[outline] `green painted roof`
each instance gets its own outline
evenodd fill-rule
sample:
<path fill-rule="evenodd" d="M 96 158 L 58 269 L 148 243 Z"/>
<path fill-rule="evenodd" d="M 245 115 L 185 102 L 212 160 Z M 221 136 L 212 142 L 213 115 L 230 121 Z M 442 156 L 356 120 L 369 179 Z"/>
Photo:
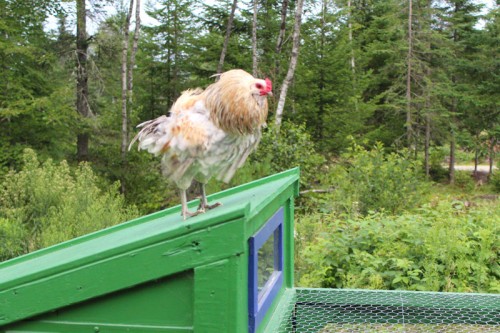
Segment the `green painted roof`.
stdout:
<path fill-rule="evenodd" d="M 28 286 L 35 281 L 42 281 L 48 277 L 52 279 L 59 274 L 68 272 L 96 262 L 105 263 L 107 259 L 125 254 L 132 256 L 135 249 L 143 249 L 156 244 L 199 232 L 214 229 L 219 225 L 229 221 L 242 220 L 249 223 L 248 234 L 255 232 L 255 227 L 251 225 L 263 209 L 285 192 L 289 192 L 293 196 L 298 196 L 298 186 L 299 170 L 296 168 L 208 196 L 210 201 L 221 201 L 221 206 L 183 222 L 180 212 L 181 208 L 177 206 L 112 227 L 7 261 L 0 264 L 0 326 L 9 322 L 29 317 L 37 313 L 41 313 L 45 310 L 40 306 L 32 313 L 28 309 L 14 318 L 5 318 L 4 310 L 10 306 L 13 298 L 9 296 L 22 286 Z M 189 203 L 190 207 L 196 207 L 199 201 L 195 200 Z M 99 284 L 99 276 L 87 277 L 87 284 L 90 279 L 95 279 Z M 247 235 L 240 235 L 241 239 L 246 239 Z M 89 295 L 98 293 L 97 289 Z M 218 256 L 215 252 L 211 256 Z M 165 253 L 165 256 L 173 254 Z M 131 279 L 128 283 L 133 283 Z"/>

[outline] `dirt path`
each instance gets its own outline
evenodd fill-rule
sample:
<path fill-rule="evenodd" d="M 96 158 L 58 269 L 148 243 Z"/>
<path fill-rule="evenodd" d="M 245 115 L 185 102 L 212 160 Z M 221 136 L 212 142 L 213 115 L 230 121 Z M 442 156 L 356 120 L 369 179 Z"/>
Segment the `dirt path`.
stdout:
<path fill-rule="evenodd" d="M 472 165 L 455 165 L 455 170 L 464 171 L 474 171 L 474 166 Z M 478 165 L 478 171 L 483 172 L 489 172 L 489 165 Z M 493 166 L 494 171 L 495 170 L 497 169 L 496 166 Z"/>

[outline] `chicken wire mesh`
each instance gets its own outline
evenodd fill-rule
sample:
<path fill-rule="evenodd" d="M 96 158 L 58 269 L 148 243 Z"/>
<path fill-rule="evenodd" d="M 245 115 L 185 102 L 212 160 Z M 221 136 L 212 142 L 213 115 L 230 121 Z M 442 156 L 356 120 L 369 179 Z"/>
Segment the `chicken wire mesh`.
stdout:
<path fill-rule="evenodd" d="M 382 332 L 421 333 L 460 333 L 465 332 L 500 333 L 500 295 L 412 292 L 320 289 L 296 289 L 295 295 L 289 303 L 282 308 L 282 312 L 275 315 L 281 316 L 278 332 L 289 333 L 362 333 Z"/>

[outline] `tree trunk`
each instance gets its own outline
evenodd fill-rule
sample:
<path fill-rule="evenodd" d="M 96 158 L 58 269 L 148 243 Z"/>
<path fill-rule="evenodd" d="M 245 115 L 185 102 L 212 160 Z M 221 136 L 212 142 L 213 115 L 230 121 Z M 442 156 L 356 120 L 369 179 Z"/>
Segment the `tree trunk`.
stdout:
<path fill-rule="evenodd" d="M 127 99 L 128 86 L 127 77 L 127 64 L 129 44 L 129 30 L 130 22 L 133 10 L 134 0 L 130 0 L 129 8 L 124 24 L 123 31 L 122 52 L 121 75 L 122 90 L 121 97 L 122 106 L 121 110 L 122 122 L 121 132 L 122 136 L 121 147 L 121 152 L 122 162 L 124 162 L 126 158 L 126 153 L 129 139 L 128 128 L 128 122 Z"/>
<path fill-rule="evenodd" d="M 497 141 L 497 139 L 496 138 L 492 136 L 490 139 L 489 152 L 489 178 L 490 176 L 490 179 L 493 174 L 493 169 L 495 157 L 495 149 Z"/>
<path fill-rule="evenodd" d="M 351 57 L 350 61 L 352 76 L 352 84 L 354 95 L 354 105 L 356 113 L 358 115 L 359 108 L 357 95 L 358 89 L 356 71 L 356 65 L 354 49 L 353 40 L 352 16 L 352 5 L 351 0 L 348 0 L 348 16 L 349 14 L 348 21 L 348 36 L 351 52 Z"/>
<path fill-rule="evenodd" d="M 86 5 L 85 0 L 77 0 L 76 4 L 77 10 L 77 21 L 76 60 L 76 70 L 77 74 L 76 83 L 76 108 L 79 115 L 84 118 L 89 118 L 91 115 L 89 104 L 89 99 L 87 61 L 88 39 L 86 29 Z M 84 131 L 77 134 L 77 160 L 81 161 L 88 160 L 89 142 L 89 134 L 85 127 L 84 125 Z"/>
<path fill-rule="evenodd" d="M 279 100 L 277 108 L 275 122 L 278 133 L 281 125 L 282 120 L 282 116 L 284 108 L 288 87 L 294 76 L 295 69 L 297 64 L 300 42 L 300 34 L 301 20 L 304 0 L 298 0 L 296 4 L 295 18 L 294 29 L 292 39 L 292 45 L 291 58 L 287 74 L 282 85 L 280 93 Z"/>
<path fill-rule="evenodd" d="M 173 90 L 172 92 L 173 100 L 176 100 L 179 96 L 179 65 L 180 61 L 179 42 L 179 25 L 178 6 L 179 6 L 178 2 L 174 2 L 173 17 L 172 16 L 173 32 L 173 38 L 172 42 L 173 52 L 172 81 L 173 85 Z"/>
<path fill-rule="evenodd" d="M 431 178 L 430 177 L 430 155 L 431 133 L 431 124 L 433 119 L 431 114 L 432 96 L 433 83 L 431 77 L 432 71 L 431 67 L 432 59 L 431 46 L 431 42 L 427 41 L 426 50 L 428 54 L 426 58 L 426 61 L 428 65 L 425 70 L 426 76 L 428 79 L 427 83 L 424 88 L 425 98 L 425 112 L 424 116 L 425 126 L 424 152 L 425 158 L 424 165 L 425 163 L 425 171 L 427 179 Z M 424 24 L 429 28 L 431 27 L 430 20 L 430 10 L 427 10 L 424 15 Z M 432 0 L 428 0 L 426 4 L 426 8 L 430 9 L 431 7 Z"/>
<path fill-rule="evenodd" d="M 425 158 L 424 156 L 425 173 L 427 178 L 431 177 L 430 176 L 430 151 L 431 129 L 431 118 L 429 114 L 429 110 L 427 108 L 425 116 L 425 135 L 424 154 Z M 429 107 L 428 101 L 427 100 L 426 103 Z"/>
<path fill-rule="evenodd" d="M 351 70 L 354 78 L 356 69 L 355 71 L 356 66 L 355 63 L 355 59 L 353 43 L 353 38 L 352 17 L 352 7 L 351 0 L 348 0 L 348 11 L 349 15 L 348 24 L 348 35 L 351 51 L 351 61 L 350 59 L 351 66 Z"/>
<path fill-rule="evenodd" d="M 456 146 L 455 141 L 455 135 L 454 130 L 452 130 L 450 144 L 449 166 L 449 180 L 450 184 L 454 184 L 455 180 L 455 150 Z"/>
<path fill-rule="evenodd" d="M 455 140 L 456 142 L 455 134 L 455 130 L 454 128 L 456 123 L 456 118 L 458 102 L 456 97 L 452 97 L 451 114 L 451 127 L 452 125 L 451 132 L 450 146 L 449 165 L 449 181 L 450 185 L 455 183 Z M 458 43 L 458 31 L 456 27 L 453 30 L 453 41 L 455 44 Z M 456 86 L 456 78 L 453 72 L 451 76 L 451 81 L 454 86 Z M 454 11 L 457 12 L 459 8 L 459 4 L 455 4 Z"/>
<path fill-rule="evenodd" d="M 407 65 L 406 95 L 407 110 L 406 111 L 406 124 L 407 144 L 408 148 L 411 148 L 413 137 L 412 111 L 412 88 L 411 84 L 412 70 L 413 46 L 413 33 L 412 29 L 413 5 L 412 0 L 409 0 L 408 7 L 408 42 Z"/>
<path fill-rule="evenodd" d="M 128 68 L 128 92 L 129 102 L 132 103 L 133 99 L 133 70 L 135 66 L 135 60 L 137 51 L 141 25 L 140 14 L 140 10 L 141 0 L 136 0 L 135 21 L 135 27 L 133 39 L 133 43 L 131 52 L 130 56 L 130 60 Z"/>
<path fill-rule="evenodd" d="M 279 75 L 280 69 L 279 56 L 281 53 L 285 35 L 286 27 L 286 21 L 288 4 L 288 0 L 283 0 L 282 2 L 281 15 L 281 20 L 280 29 L 277 40 L 275 52 L 275 78 Z"/>
<path fill-rule="evenodd" d="M 166 105 L 172 105 L 175 99 L 174 90 L 174 86 L 172 76 L 172 51 L 173 47 L 170 41 L 167 41 L 166 60 L 166 80 L 167 86 L 166 101 Z M 171 21 L 173 20 L 171 14 L 176 10 L 172 8 L 172 1 L 166 1 L 166 10 L 168 23 L 170 28 Z M 170 30 L 167 33 L 167 40 L 171 40 L 176 38 L 172 38 Z"/>
<path fill-rule="evenodd" d="M 232 26 L 234 18 L 235 11 L 237 6 L 237 0 L 233 0 L 233 1 L 230 14 L 227 25 L 226 33 L 220 57 L 219 63 L 217 69 L 217 74 L 223 73 L 222 72 L 225 58 L 228 46 L 231 33 Z"/>
<path fill-rule="evenodd" d="M 254 77 L 258 77 L 258 65 L 257 44 L 257 6 L 258 0 L 253 0 L 253 10 L 252 31 L 252 65 L 253 63 L 252 69 L 252 73 Z"/>
<path fill-rule="evenodd" d="M 479 159 L 480 148 L 481 144 L 479 134 L 477 134 L 475 140 L 475 144 L 474 167 L 474 174 L 477 174 L 478 169 Z"/>
<path fill-rule="evenodd" d="M 324 95 L 325 85 L 325 71 L 320 71 L 318 79 L 319 96 L 318 97 L 318 118 L 316 123 L 316 127 L 315 136 L 318 140 L 323 140 L 324 134 L 324 120 L 326 105 Z M 322 65 L 325 57 L 326 31 L 327 30 L 326 26 L 327 6 L 328 0 L 323 0 L 322 7 L 321 23 L 320 34 L 320 39 L 319 43 L 320 45 L 318 57 L 320 66 Z"/>

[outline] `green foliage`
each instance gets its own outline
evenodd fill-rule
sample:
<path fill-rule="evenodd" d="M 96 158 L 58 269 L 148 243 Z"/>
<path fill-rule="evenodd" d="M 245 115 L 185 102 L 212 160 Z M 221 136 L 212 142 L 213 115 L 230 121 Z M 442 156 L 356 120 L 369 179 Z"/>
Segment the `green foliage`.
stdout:
<path fill-rule="evenodd" d="M 363 100 L 360 95 L 367 86 L 371 73 L 353 73 L 351 66 L 351 58 L 354 54 L 353 47 L 358 47 L 349 41 L 347 27 L 340 33 L 330 33 L 346 13 L 342 11 L 334 13 L 327 10 L 308 20 L 303 24 L 302 33 L 304 41 L 300 51 L 302 59 L 298 65 L 293 91 L 294 97 L 289 104 L 293 103 L 293 109 L 297 111 L 287 116 L 294 121 L 304 123 L 320 150 L 336 153 L 341 152 L 349 146 L 348 135 L 359 136 L 366 130 L 366 120 L 372 115 L 373 105 Z M 319 6 L 316 10 L 323 10 Z"/>
<path fill-rule="evenodd" d="M 43 30 L 43 22 L 49 15 L 60 11 L 60 4 L 51 0 L 31 1 L 20 0 L 16 1 L 1 1 L 0 6 L 0 75 L 2 79 L 0 83 L 0 121 L 2 129 L 0 135 L 0 176 L 12 167 L 17 168 L 20 164 L 23 149 L 28 147 L 36 150 L 44 156 L 50 156 L 58 160 L 64 158 L 74 137 L 73 131 L 75 122 L 74 101 L 74 87 L 67 84 L 71 82 L 71 72 L 62 73 L 52 46 L 56 44 Z"/>
<path fill-rule="evenodd" d="M 28 230 L 24 228 L 21 222 L 17 220 L 9 220 L 4 218 L 0 218 L 0 261 L 4 260 L 21 255 L 25 252 L 25 248 L 24 244 L 29 235 Z"/>
<path fill-rule="evenodd" d="M 299 248 L 299 257 L 297 261 L 299 274 L 299 285 L 314 287 L 423 290 L 432 291 L 488 292 L 500 292 L 499 280 L 500 274 L 498 251 L 498 244 L 500 211 L 497 206 L 468 208 L 463 203 L 443 200 L 435 204 L 426 205 L 414 213 L 409 213 L 397 216 L 375 213 L 362 218 L 337 217 L 333 215 L 315 214 L 297 217 L 297 238 L 305 240 L 305 246 Z"/>
<path fill-rule="evenodd" d="M 497 169 L 497 171 L 493 173 L 494 174 L 490 176 L 490 180 L 489 180 L 493 188 L 496 193 L 500 193 L 500 173 Z"/>
<path fill-rule="evenodd" d="M 331 199 L 332 205 L 329 210 L 346 212 L 354 216 L 367 214 L 374 211 L 385 211 L 391 213 L 397 213 L 412 207 L 418 206 L 426 189 L 426 184 L 422 182 L 421 167 L 420 163 L 409 158 L 403 154 L 385 152 L 383 147 L 379 142 L 370 151 L 356 144 L 343 157 L 343 162 L 333 167 L 330 174 L 330 183 L 335 187 Z"/>
<path fill-rule="evenodd" d="M 440 182 L 444 181 L 448 179 L 448 170 L 443 167 L 442 164 L 445 159 L 447 152 L 441 147 L 434 147 L 430 149 L 430 167 L 429 172 L 430 176 L 433 181 Z"/>
<path fill-rule="evenodd" d="M 316 152 L 315 145 L 310 135 L 306 130 L 304 125 L 297 125 L 291 122 L 283 122 L 278 135 L 274 126 L 269 126 L 263 136 L 258 149 L 250 158 L 248 164 L 259 163 L 264 163 L 270 165 L 270 171 L 274 173 L 283 171 L 298 166 L 301 170 L 301 184 L 310 184 L 318 179 L 318 169 L 325 162 L 325 158 L 320 154 Z"/>
<path fill-rule="evenodd" d="M 122 179 L 126 184 L 127 203 L 136 206 L 142 214 L 148 214 L 180 203 L 179 194 L 177 187 L 171 183 L 162 175 L 160 165 L 161 159 L 146 153 L 143 151 L 129 154 L 129 160 L 126 166 L 121 165 L 117 160 L 114 168 L 117 172 L 112 175 L 109 174 L 110 169 L 106 166 L 103 170 L 107 170 L 111 179 Z"/>
<path fill-rule="evenodd" d="M 454 186 L 458 187 L 467 193 L 470 192 L 475 188 L 475 184 L 474 180 L 470 171 L 455 171 L 455 175 Z"/>
<path fill-rule="evenodd" d="M 73 171 L 64 160 L 58 165 L 49 159 L 41 165 L 34 151 L 26 149 L 23 157 L 24 165 L 21 171 L 17 172 L 11 171 L 5 178 L 2 184 L 0 195 L 0 236 L 10 241 L 0 243 L 0 259 L 6 259 L 12 256 L 28 252 L 107 227 L 137 216 L 137 210 L 133 207 L 125 207 L 123 197 L 118 194 L 119 184 L 106 185 L 93 172 L 89 165 L 84 163 Z M 103 185 L 107 188 L 102 191 L 99 185 Z"/>

